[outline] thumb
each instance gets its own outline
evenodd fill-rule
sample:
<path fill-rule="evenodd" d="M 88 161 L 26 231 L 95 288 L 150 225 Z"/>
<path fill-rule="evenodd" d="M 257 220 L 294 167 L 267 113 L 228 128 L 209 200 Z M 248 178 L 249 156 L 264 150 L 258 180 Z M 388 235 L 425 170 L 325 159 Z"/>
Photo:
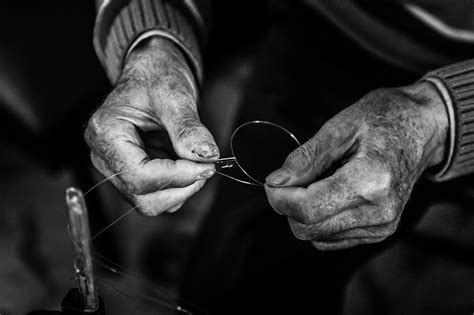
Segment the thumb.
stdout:
<path fill-rule="evenodd" d="M 356 141 L 357 135 L 353 127 L 337 124 L 334 119 L 324 125 L 318 132 L 318 133 L 302 145 L 289 154 L 281 168 L 274 171 L 266 178 L 266 183 L 270 186 L 303 186 L 311 183 L 348 152 Z"/>
<path fill-rule="evenodd" d="M 205 162 L 216 160 L 219 158 L 219 150 L 211 133 L 201 122 L 195 109 L 186 108 L 174 113 L 173 117 L 169 117 L 169 119 L 164 119 L 163 122 L 167 130 L 175 151 L 179 157 L 191 160 Z"/>

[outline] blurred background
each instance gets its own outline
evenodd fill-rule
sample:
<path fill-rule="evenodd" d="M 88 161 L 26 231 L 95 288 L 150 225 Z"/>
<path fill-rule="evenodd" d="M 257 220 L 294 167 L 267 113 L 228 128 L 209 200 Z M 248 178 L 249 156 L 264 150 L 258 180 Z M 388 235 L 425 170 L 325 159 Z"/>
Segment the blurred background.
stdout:
<path fill-rule="evenodd" d="M 0 4 L 0 108 L 2 120 L 0 136 L 1 167 L 0 189 L 0 314 L 20 314 L 39 309 L 58 309 L 61 301 L 69 289 L 76 286 L 73 279 L 72 246 L 67 234 L 64 192 L 67 187 L 76 186 L 85 191 L 103 178 L 93 170 L 89 160 L 89 151 L 83 140 L 83 132 L 89 116 L 111 88 L 93 51 L 92 36 L 96 10 L 93 1 L 50 1 L 39 5 L 11 1 Z M 154 218 L 145 218 L 132 213 L 94 241 L 94 251 L 136 274 L 146 275 L 147 279 L 159 284 L 173 296 L 194 235 L 213 198 L 214 180 L 178 213 Z M 108 284 L 100 283 L 100 294 L 106 299 L 108 314 L 146 314 L 147 302 L 136 303 L 131 298 L 148 291 L 149 296 L 154 296 L 148 285 L 134 277 L 122 277 L 98 267 L 95 272 Z M 92 236 L 131 208 L 118 194 L 111 184 L 106 183 L 87 196 Z M 220 106 L 222 112 L 221 121 L 224 126 L 233 114 L 240 97 L 235 92 L 249 70 L 248 63 L 242 58 L 220 69 L 220 77 L 233 73 L 227 80 L 214 80 L 204 98 L 211 100 L 225 96 L 226 103 Z M 218 142 L 223 143 L 231 131 L 222 131 Z M 211 129 L 219 128 L 215 122 L 207 121 Z"/>
<path fill-rule="evenodd" d="M 335 253 L 322 253 L 314 250 L 309 243 L 296 240 L 288 228 L 286 218 L 274 215 L 262 193 L 214 176 L 180 211 L 151 218 L 132 213 L 96 238 L 93 243 L 99 291 L 105 301 L 108 314 L 169 314 L 173 312 L 166 303 L 175 301 L 182 278 L 188 277 L 191 292 L 198 296 L 203 286 L 202 300 L 227 307 L 228 301 L 219 297 L 231 296 L 242 273 L 248 275 L 240 289 L 248 293 L 242 307 L 258 300 L 261 288 L 273 288 L 266 293 L 276 308 L 286 301 L 284 287 L 300 298 L 295 304 L 305 307 L 304 297 L 319 296 L 318 307 L 325 303 L 340 307 L 337 296 L 328 299 L 305 289 L 309 282 L 329 284 L 338 277 L 334 288 L 322 285 L 318 289 L 327 296 L 342 292 L 355 265 L 363 266 L 355 276 L 379 297 L 405 295 L 409 304 L 420 296 L 429 298 L 418 303 L 437 309 L 437 303 L 450 294 L 465 303 L 469 295 L 456 281 L 464 277 L 462 272 L 472 275 L 472 212 L 466 213 L 461 206 L 446 213 L 444 204 L 467 205 L 473 200 L 472 176 L 445 184 L 434 184 L 423 180 L 417 191 L 429 191 L 441 206 L 423 197 L 413 201 L 397 234 L 381 244 Z M 40 4 L 9 1 L 0 3 L 0 110 L 2 119 L 0 138 L 0 315 L 21 314 L 40 309 L 59 309 L 61 301 L 70 288 L 75 287 L 72 248 L 68 235 L 64 191 L 73 185 L 86 191 L 104 178 L 91 167 L 88 148 L 83 139 L 84 125 L 111 88 L 93 50 L 92 37 L 96 10 L 93 1 L 66 1 L 52 0 Z M 252 11 L 239 2 L 216 1 L 216 6 L 234 14 L 216 16 L 216 27 L 206 52 L 206 80 L 200 104 L 200 117 L 215 136 L 223 157 L 230 156 L 228 143 L 240 105 L 245 102 L 244 115 L 280 122 L 293 121 L 291 129 L 301 141 L 307 140 L 324 121 L 375 87 L 405 85 L 418 79 L 422 74 L 405 74 L 356 46 L 325 20 L 316 18 L 303 7 L 286 14 L 290 1 L 245 1 L 252 4 Z M 91 234 L 95 235 L 131 209 L 109 182 L 87 194 Z M 291 248 L 308 256 L 286 257 L 281 248 Z M 277 13 L 270 17 L 263 12 L 264 2 L 270 3 Z M 307 114 L 316 96 L 321 113 Z M 383 287 L 366 280 L 371 272 L 378 275 Z M 228 210 L 210 212 L 212 204 L 229 205 Z M 357 294 L 367 289 L 351 285 L 357 300 L 363 300 Z M 193 243 L 201 227 L 204 235 L 193 249 Z M 268 110 L 274 107 L 281 111 L 280 120 Z M 243 91 L 247 86 L 253 96 L 246 101 Z M 114 272 L 118 264 L 126 270 L 126 274 Z M 286 282 L 298 282 L 298 287 L 281 285 Z M 376 257 L 369 265 L 365 263 L 367 257 Z M 396 301 L 393 308 L 407 306 Z M 216 187 L 223 188 L 224 193 L 216 193 Z M 451 195 L 449 191 L 458 191 L 458 196 Z M 312 270 L 312 279 L 305 273 Z M 419 287 L 411 288 L 414 280 Z"/>

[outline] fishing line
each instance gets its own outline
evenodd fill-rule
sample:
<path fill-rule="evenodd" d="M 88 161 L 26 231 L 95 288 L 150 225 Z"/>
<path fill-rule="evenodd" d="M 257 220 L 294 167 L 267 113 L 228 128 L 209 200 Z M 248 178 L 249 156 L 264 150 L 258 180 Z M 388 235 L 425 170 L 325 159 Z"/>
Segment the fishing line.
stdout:
<path fill-rule="evenodd" d="M 142 164 L 135 166 L 128 169 L 123 170 L 116 173 L 110 176 L 105 178 L 93 186 L 84 193 L 84 197 L 85 197 L 93 190 L 99 186 L 109 181 L 113 178 L 124 173 L 135 169 L 143 165 L 140 165 Z"/>
<path fill-rule="evenodd" d="M 166 290 L 151 281 L 131 272 L 122 266 L 93 251 L 93 262 L 97 265 L 110 272 L 119 276 L 123 279 L 130 279 L 136 282 L 140 286 L 149 288 L 155 296 L 140 294 L 135 294 L 136 298 L 142 298 L 164 307 L 188 314 L 192 314 L 176 302 Z M 91 241 L 95 239 L 110 229 L 140 206 L 136 205 L 125 212 L 104 228 L 95 234 L 91 239 Z M 84 193 L 84 197 L 97 188 L 119 175 L 135 169 L 142 165 L 138 165 L 121 171 L 105 178 L 94 185 Z M 102 276 L 97 275 L 98 281 L 103 284 L 108 286 L 137 304 L 137 300 L 114 285 L 109 282 L 104 280 Z M 171 182 L 168 182 L 157 190 L 160 191 L 166 188 Z M 112 263 L 115 267 L 111 267 Z"/>
<path fill-rule="evenodd" d="M 100 231 L 94 235 L 91 239 L 92 240 L 99 236 L 106 231 L 111 228 L 120 221 L 131 213 L 140 206 L 137 202 L 137 205 L 136 205 L 124 213 L 119 217 Z M 168 182 L 156 191 L 160 191 L 167 187 L 171 182 Z M 93 188 L 88 190 L 88 192 L 92 190 L 95 187 L 99 185 L 95 185 Z M 109 180 L 114 176 L 111 176 L 106 179 Z M 105 184 L 105 181 L 100 182 Z M 132 169 L 128 169 L 128 171 L 130 170 Z M 117 173 L 118 174 L 113 174 L 115 175 L 119 174 Z"/>
<path fill-rule="evenodd" d="M 133 301 L 133 302 L 136 306 L 134 311 L 133 312 L 134 315 L 137 312 L 138 308 L 138 302 L 136 298 L 140 298 L 156 305 L 165 306 L 166 308 L 179 311 L 180 309 L 179 305 L 172 305 L 156 299 L 147 295 L 139 295 L 135 298 L 133 297 L 109 282 L 109 281 L 104 280 L 102 276 L 98 276 L 96 281 L 107 286 L 120 294 Z"/>
<path fill-rule="evenodd" d="M 147 294 L 134 294 L 135 298 L 133 298 L 129 295 L 124 292 L 120 289 L 110 283 L 105 283 L 114 289 L 118 292 L 132 299 L 135 303 L 139 303 L 135 299 L 142 299 L 147 300 L 155 304 L 167 307 L 168 308 L 189 314 L 193 314 L 181 306 L 174 300 L 170 297 L 164 292 L 155 283 L 133 274 L 124 270 L 124 268 L 112 262 L 113 264 L 118 266 L 118 268 L 123 270 L 118 270 L 115 268 L 111 267 L 100 259 L 108 260 L 104 257 L 99 259 L 96 257 L 93 258 L 94 263 L 105 269 L 110 271 L 120 276 L 123 280 L 130 279 L 137 282 L 140 285 L 144 285 L 153 291 L 152 293 L 156 294 L 160 297 L 151 296 Z M 99 276 L 99 282 L 106 282 L 103 280 L 103 276 Z M 101 256 L 95 253 L 94 256 Z"/>
<path fill-rule="evenodd" d="M 215 172 L 220 175 L 228 178 L 240 183 L 253 186 L 259 187 L 263 187 L 263 185 L 258 184 L 242 180 L 229 175 L 218 171 Z"/>
<path fill-rule="evenodd" d="M 132 208 L 123 214 L 106 227 L 94 235 L 91 239 L 91 241 L 92 241 L 106 231 L 112 227 L 121 220 L 125 217 L 129 215 L 133 210 L 137 209 L 139 205 L 133 207 Z"/>
<path fill-rule="evenodd" d="M 102 255 L 95 252 L 93 254 L 93 262 L 97 265 L 125 279 L 129 278 L 130 279 L 137 281 L 137 283 L 152 290 L 157 296 L 155 299 L 155 303 L 162 303 L 165 301 L 173 305 L 174 309 L 183 313 L 189 314 L 193 314 L 192 312 L 185 308 L 177 302 L 175 298 L 171 297 L 167 290 L 152 281 L 145 278 L 137 273 L 134 273 L 128 270 L 124 267 L 114 262 Z M 197 310 L 201 313 L 207 313 L 197 306 L 184 299 L 179 299 L 184 303 Z M 137 295 L 137 297 L 146 297 L 143 295 Z M 152 298 L 149 295 L 148 298 Z"/>
<path fill-rule="evenodd" d="M 126 293 L 120 289 L 111 284 L 107 281 L 103 279 L 103 277 L 98 275 L 96 278 L 97 282 L 101 283 L 107 286 L 124 296 L 133 301 L 134 303 L 138 303 L 134 298 Z"/>
<path fill-rule="evenodd" d="M 138 299 L 145 299 L 155 304 L 165 306 L 170 309 L 176 309 L 177 305 L 167 303 L 157 299 L 148 295 L 141 294 L 134 297 L 133 297 L 109 282 L 108 280 L 104 280 L 103 277 L 99 276 L 98 278 L 98 282 L 104 284 L 109 287 L 131 300 L 135 303 L 138 304 L 137 298 Z"/>
<path fill-rule="evenodd" d="M 277 137 L 283 135 L 282 139 L 289 143 L 292 148 L 289 152 L 285 152 L 284 157 L 295 148 L 293 146 L 299 146 L 300 144 L 296 137 L 286 129 L 273 123 L 262 121 L 252 121 L 239 126 L 233 133 L 231 137 L 231 151 L 237 165 L 241 172 L 254 182 L 242 180 L 216 170 L 218 174 L 240 183 L 257 187 L 263 187 L 264 179 L 260 182 L 253 177 L 256 170 L 258 175 L 260 170 L 265 169 L 260 167 L 251 171 L 252 177 L 248 172 L 247 166 L 244 169 L 237 160 L 236 152 L 239 158 L 246 157 L 248 147 L 248 143 L 243 143 L 242 150 L 238 152 L 235 151 L 236 140 L 251 139 L 257 134 L 266 134 L 261 130 L 268 132 L 272 130 L 278 132 Z M 199 312 L 206 313 L 184 299 L 180 299 L 180 303 L 169 294 L 167 290 L 146 278 L 133 273 L 127 269 L 99 254 L 93 251 L 93 262 L 97 265 L 110 272 L 119 276 L 124 280 L 129 279 L 136 281 L 137 285 L 150 289 L 153 296 L 142 294 L 135 294 L 134 297 L 144 299 L 185 314 L 193 314 L 179 304 L 184 303 L 195 309 Z M 109 230 L 139 207 L 136 205 L 123 213 L 91 238 L 92 241 Z M 143 165 L 138 165 L 127 169 L 123 170 L 105 178 L 94 185 L 84 193 L 84 197 L 101 185 L 120 175 L 135 169 Z M 251 161 L 256 158 L 259 160 L 268 155 L 277 160 L 274 154 L 273 150 L 264 150 L 267 148 L 259 146 L 263 153 L 250 156 Z M 103 280 L 102 276 L 97 277 L 100 282 L 111 287 L 116 291 L 138 304 L 137 300 L 108 282 Z M 271 160 L 268 157 L 262 160 L 267 167 Z M 257 126 L 265 126 L 265 130 L 260 127 L 258 131 L 248 128 Z M 272 169 L 280 166 L 282 161 L 278 161 L 277 166 L 270 165 Z M 168 183 L 159 189 L 160 191 L 171 183 Z M 277 143 L 282 144 L 282 140 Z M 244 165 L 252 165 L 250 164 L 241 164 Z M 237 133 L 240 136 L 236 137 Z"/>
<path fill-rule="evenodd" d="M 102 267 L 110 271 L 111 272 L 123 277 L 128 277 L 138 281 L 154 291 L 164 299 L 169 301 L 173 301 L 173 298 L 169 294 L 165 292 L 166 290 L 157 284 L 149 280 L 142 276 L 133 273 L 122 266 L 97 253 L 94 252 L 93 256 L 93 261 Z M 110 263 L 111 264 L 118 268 L 110 267 Z"/>

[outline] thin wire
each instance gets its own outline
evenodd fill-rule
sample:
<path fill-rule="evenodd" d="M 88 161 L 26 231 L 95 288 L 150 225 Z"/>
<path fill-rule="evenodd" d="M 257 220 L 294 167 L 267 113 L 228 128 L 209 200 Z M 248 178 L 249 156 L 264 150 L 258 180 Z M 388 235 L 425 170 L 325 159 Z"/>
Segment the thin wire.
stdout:
<path fill-rule="evenodd" d="M 264 184 L 254 178 L 240 165 L 239 161 L 236 156 L 234 150 L 234 139 L 239 130 L 249 125 L 267 125 L 275 127 L 280 129 L 287 133 L 300 147 L 301 145 L 299 141 L 294 134 L 293 134 L 287 129 L 277 124 L 268 121 L 262 120 L 255 120 L 244 123 L 236 128 L 230 137 L 230 150 L 235 159 L 235 164 L 236 162 L 240 169 L 248 178 L 261 185 L 261 187 L 265 186 Z M 243 181 L 237 179 L 230 176 L 227 177 L 237 180 L 239 183 L 250 184 L 250 183 Z"/>
<path fill-rule="evenodd" d="M 221 172 L 217 171 L 216 172 L 216 173 L 223 176 L 238 182 L 241 183 L 248 185 L 259 187 L 263 187 L 264 185 L 248 182 L 231 176 Z"/>
<path fill-rule="evenodd" d="M 129 272 L 123 267 L 109 260 L 103 256 L 95 252 L 93 258 L 94 262 L 103 268 L 113 273 L 123 277 L 137 280 L 151 289 L 162 300 L 154 299 L 155 303 L 165 305 L 173 309 L 184 310 L 170 295 L 166 293 L 164 289 L 159 287 L 154 283 Z M 94 235 L 91 239 L 91 241 L 95 239 L 105 232 L 107 231 L 139 207 L 138 203 L 137 205 L 128 210 L 103 229 Z M 114 174 L 104 179 L 89 189 L 84 195 L 85 196 L 94 189 L 118 175 L 136 168 L 141 165 L 136 166 Z M 168 186 L 171 182 L 169 182 L 160 187 L 158 191 L 162 190 Z M 115 265 L 117 268 L 110 267 L 108 263 L 103 261 L 107 261 L 111 264 Z M 152 296 L 147 299 L 153 300 Z M 113 288 L 120 291 L 117 287 Z M 127 296 L 124 292 L 120 292 Z M 113 287 L 110 283 L 108 285 Z M 103 280 L 100 281 L 105 283 Z"/>
<path fill-rule="evenodd" d="M 92 240 L 93 240 L 100 235 L 106 231 L 111 228 L 117 223 L 130 214 L 133 210 L 137 209 L 140 205 L 137 203 L 138 204 L 123 214 L 107 226 L 103 229 L 94 235 L 91 239 Z M 162 190 L 170 184 L 172 182 L 169 182 L 167 183 L 161 187 L 160 187 L 158 191 L 160 191 Z M 90 188 L 89 192 L 91 190 Z"/>
<path fill-rule="evenodd" d="M 192 312 L 187 309 L 179 303 L 166 292 L 166 289 L 140 275 L 136 273 L 132 273 L 122 266 L 114 262 L 102 255 L 95 252 L 94 253 L 93 261 L 101 267 L 113 273 L 125 278 L 131 278 L 135 280 L 149 288 L 162 299 L 174 305 L 178 311 L 181 311 L 182 313 L 193 314 Z M 202 313 L 205 314 L 206 312 L 197 306 L 190 302 L 182 298 L 181 301 Z M 116 268 L 112 267 L 111 265 L 115 266 Z"/>
<path fill-rule="evenodd" d="M 165 289 L 137 274 L 132 273 L 116 263 L 111 261 L 105 257 L 97 253 L 94 253 L 93 261 L 100 266 L 105 269 L 122 277 L 126 277 L 138 280 L 138 281 L 154 291 L 156 293 L 163 299 L 173 303 L 177 305 L 172 297 L 167 293 Z M 109 264 L 115 265 L 116 268 L 111 267 Z"/>
<path fill-rule="evenodd" d="M 157 299 L 151 296 L 147 295 L 139 295 L 135 297 L 135 298 L 126 293 L 125 292 L 114 285 L 113 285 L 107 281 L 103 280 L 102 277 L 98 277 L 97 281 L 109 287 L 117 292 L 133 301 L 134 303 L 138 305 L 138 300 L 137 302 L 136 298 L 140 298 L 146 300 L 147 300 L 155 304 L 167 307 L 167 308 L 175 310 L 182 311 L 181 307 L 178 305 L 168 303 Z"/>
<path fill-rule="evenodd" d="M 94 262 L 103 268 L 113 273 L 123 277 L 128 277 L 136 280 L 152 289 L 152 291 L 161 299 L 143 295 L 141 297 L 183 313 L 188 314 L 194 314 L 182 306 L 178 303 L 167 293 L 165 289 L 150 281 L 141 276 L 135 275 L 130 272 L 125 268 L 109 260 L 98 253 L 94 252 L 93 257 Z M 136 206 L 128 210 L 115 220 L 103 229 L 94 235 L 90 240 L 93 240 L 108 230 L 139 207 L 137 204 Z M 137 168 L 142 165 L 137 165 L 137 166 L 118 172 L 102 180 L 93 186 L 84 193 L 84 197 L 96 188 L 115 177 L 119 175 Z M 123 295 L 129 298 L 137 304 L 137 301 L 121 290 L 106 282 L 102 279 L 98 280 L 112 288 Z M 184 300 L 182 301 L 201 311 L 198 307 Z M 113 268 L 103 261 L 105 260 L 119 268 Z M 169 182 L 161 187 L 159 190 L 161 190 L 168 186 L 171 182 Z M 257 186 L 256 184 L 250 183 L 246 184 Z M 226 177 L 226 174 L 220 174 Z M 101 260 L 96 257 L 102 257 Z M 239 181 L 241 180 L 235 179 L 235 180 Z"/>
<path fill-rule="evenodd" d="M 102 279 L 102 277 L 98 276 L 96 276 L 96 280 L 100 283 L 104 284 L 121 294 L 126 297 L 132 300 L 133 302 L 138 303 L 135 298 L 126 293 L 122 290 L 109 283 L 109 282 Z"/>
<path fill-rule="evenodd" d="M 121 220 L 130 214 L 133 210 L 137 209 L 139 205 L 136 205 L 126 212 L 119 217 L 106 227 L 94 235 L 91 239 L 92 240 L 93 240 L 112 227 Z"/>
<path fill-rule="evenodd" d="M 110 176 L 105 178 L 93 186 L 88 190 L 84 193 L 84 197 L 93 190 L 104 183 L 115 177 L 119 175 L 137 168 L 143 165 L 140 164 L 131 168 L 123 170 L 114 174 Z"/>

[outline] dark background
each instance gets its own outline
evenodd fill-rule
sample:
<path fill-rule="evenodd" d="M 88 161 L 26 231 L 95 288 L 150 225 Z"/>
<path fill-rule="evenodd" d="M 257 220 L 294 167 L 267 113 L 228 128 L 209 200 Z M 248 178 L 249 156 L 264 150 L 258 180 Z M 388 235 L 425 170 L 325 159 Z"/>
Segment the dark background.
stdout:
<path fill-rule="evenodd" d="M 323 313 L 334 313 L 343 306 L 336 304 L 328 311 L 328 305 L 339 302 L 350 273 L 357 267 L 363 267 L 356 277 L 363 277 L 376 267 L 384 283 L 398 283 L 387 287 L 370 287 L 382 305 L 388 295 L 406 291 L 407 303 L 393 304 L 393 309 L 408 309 L 417 297 L 430 295 L 424 303 L 436 311 L 444 296 L 456 293 L 459 300 L 465 302 L 469 293 L 456 286 L 456 278 L 472 274 L 472 214 L 464 209 L 474 198 L 472 176 L 438 186 L 423 180 L 416 191 L 436 197 L 437 203 L 423 197 L 414 199 L 397 235 L 382 244 L 339 253 L 321 254 L 312 249 L 311 244 L 294 240 L 284 218 L 273 215 L 262 192 L 228 182 L 225 178 L 214 178 L 176 214 L 149 218 L 133 213 L 95 240 L 94 251 L 123 266 L 127 271 L 144 277 L 117 275 L 96 265 L 99 286 L 109 314 L 149 314 L 151 310 L 171 313 L 169 308 L 151 303 L 145 296 L 164 301 L 144 278 L 158 285 L 174 299 L 180 287 L 198 308 L 217 309 L 216 313 L 246 312 L 249 303 L 266 301 L 277 311 L 282 304 L 297 313 L 312 303 Z M 93 50 L 92 39 L 95 11 L 93 1 L 51 1 L 39 4 L 5 1 L 0 6 L 0 170 L 0 314 L 21 314 L 40 308 L 58 309 L 62 298 L 74 286 L 71 245 L 67 235 L 64 190 L 70 186 L 77 186 L 85 191 L 103 178 L 89 164 L 89 151 L 82 138 L 87 119 L 111 88 Z M 379 87 L 409 84 L 423 74 L 400 72 L 349 41 L 316 14 L 288 5 L 288 1 L 273 1 L 272 5 L 248 0 L 253 10 L 243 10 L 249 6 L 218 0 L 216 10 L 227 15 L 216 14 L 206 55 L 207 79 L 202 93 L 201 118 L 214 134 L 223 156 L 230 156 L 228 138 L 237 123 L 259 118 L 274 121 L 290 129 L 304 142 L 324 121 L 371 90 Z M 109 184 L 104 184 L 87 196 L 93 235 L 131 208 Z M 288 291 L 298 294 L 299 299 L 284 299 Z M 419 279 L 416 291 L 407 290 L 414 279 Z M 290 284 L 305 277 L 303 284 L 296 288 Z M 295 250 L 281 255 L 285 245 Z M 443 280 L 444 287 L 438 290 L 435 281 Z M 317 272 L 307 275 L 305 271 L 317 268 Z M 371 263 L 364 265 L 368 258 L 378 258 Z M 450 213 L 444 211 L 447 204 L 452 205 Z M 295 267 L 294 262 L 303 258 L 304 262 Z M 242 303 L 234 299 L 246 297 Z"/>

